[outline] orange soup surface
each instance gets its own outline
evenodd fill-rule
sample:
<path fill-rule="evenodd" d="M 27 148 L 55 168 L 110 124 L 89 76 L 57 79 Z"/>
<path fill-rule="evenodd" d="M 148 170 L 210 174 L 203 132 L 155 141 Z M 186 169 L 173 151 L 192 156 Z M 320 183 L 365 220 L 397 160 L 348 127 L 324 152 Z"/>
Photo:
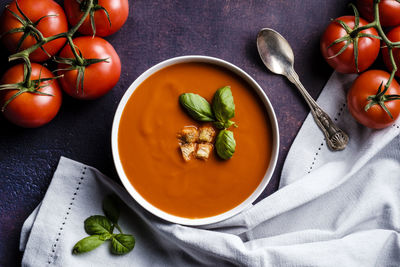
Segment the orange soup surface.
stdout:
<path fill-rule="evenodd" d="M 118 147 L 123 168 L 130 182 L 141 196 L 154 206 L 172 215 L 189 218 L 202 218 L 217 215 L 227 211 L 238 205 L 251 195 L 261 182 L 269 165 L 272 149 L 272 139 L 270 125 L 264 106 L 252 88 L 245 81 L 235 74 L 223 68 L 208 63 L 180 63 L 160 70 L 145 80 L 133 93 L 126 105 L 121 118 L 118 135 Z M 235 104 L 235 116 L 232 120 L 236 122 L 238 128 L 231 127 L 236 141 L 236 151 L 231 159 L 224 161 L 219 159 L 214 149 L 208 160 L 193 159 L 188 162 L 184 161 L 180 151 L 177 135 L 183 127 L 193 125 L 198 127 L 204 124 L 195 121 L 188 116 L 179 103 L 179 95 L 188 92 L 199 94 L 210 102 L 216 90 L 226 85 L 230 85 Z"/>

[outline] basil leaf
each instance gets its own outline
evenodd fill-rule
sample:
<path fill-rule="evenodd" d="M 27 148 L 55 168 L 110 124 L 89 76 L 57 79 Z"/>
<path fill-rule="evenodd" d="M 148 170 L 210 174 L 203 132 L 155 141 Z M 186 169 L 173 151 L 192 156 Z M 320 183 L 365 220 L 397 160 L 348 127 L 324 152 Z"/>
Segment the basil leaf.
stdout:
<path fill-rule="evenodd" d="M 185 93 L 180 95 L 179 100 L 180 103 L 191 117 L 197 121 L 208 122 L 214 121 L 214 116 L 210 105 L 207 101 L 207 100 L 200 96 L 200 95 L 192 93 Z"/>
<path fill-rule="evenodd" d="M 215 145 L 217 153 L 221 158 L 225 160 L 230 159 L 233 155 L 235 151 L 236 143 L 234 137 L 233 132 L 232 132 L 228 130 L 221 130 L 217 136 Z"/>
<path fill-rule="evenodd" d="M 98 247 L 102 244 L 103 244 L 105 240 L 102 239 L 100 235 L 91 235 L 77 242 L 73 248 L 72 253 L 75 254 L 79 254 L 83 253 L 88 252 Z"/>
<path fill-rule="evenodd" d="M 114 254 L 121 255 L 125 254 L 129 252 L 134 248 L 135 244 L 135 239 L 132 235 L 124 234 L 117 234 L 113 236 L 111 246 L 111 252 Z"/>
<path fill-rule="evenodd" d="M 99 215 L 95 215 L 86 219 L 84 223 L 84 227 L 86 232 L 90 235 L 101 235 L 107 233 L 112 233 L 112 228 L 110 220 L 107 217 Z"/>
<path fill-rule="evenodd" d="M 238 127 L 235 123 L 236 122 L 234 122 L 230 120 L 229 120 L 225 122 L 217 121 L 213 122 L 216 128 L 221 129 L 219 130 L 227 129 L 233 125 L 233 126 Z"/>
<path fill-rule="evenodd" d="M 119 218 L 120 214 L 120 212 L 119 205 L 121 201 L 116 195 L 112 194 L 111 195 L 107 195 L 103 200 L 103 206 L 102 204 L 103 211 L 106 216 L 109 220 L 115 224 L 116 224 Z"/>
<path fill-rule="evenodd" d="M 99 235 L 99 238 L 104 241 L 108 240 L 112 238 L 113 234 L 108 233 L 104 233 L 104 234 Z"/>
<path fill-rule="evenodd" d="M 228 121 L 235 116 L 235 106 L 230 86 L 226 86 L 217 90 L 213 98 L 212 104 L 212 108 L 216 119 L 221 122 L 226 122 Z"/>

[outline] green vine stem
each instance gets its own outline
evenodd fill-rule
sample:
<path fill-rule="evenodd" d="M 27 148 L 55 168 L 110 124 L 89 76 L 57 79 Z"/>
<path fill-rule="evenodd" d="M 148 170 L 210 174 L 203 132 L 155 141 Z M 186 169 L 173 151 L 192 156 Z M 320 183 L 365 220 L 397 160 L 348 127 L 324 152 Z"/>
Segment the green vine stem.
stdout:
<path fill-rule="evenodd" d="M 44 37 L 41 33 L 39 34 L 43 37 L 36 44 L 22 51 L 16 53 L 8 57 L 10 62 L 17 59 L 24 59 L 25 62 L 29 61 L 29 56 L 32 52 L 41 47 L 45 44 L 54 40 L 61 38 L 66 38 L 78 62 L 83 62 L 82 58 L 78 54 L 72 40 L 72 37 L 83 23 L 89 14 L 93 6 L 93 0 L 88 0 L 87 8 L 77 24 L 72 27 L 69 31 L 48 37 Z M 26 77 L 29 78 L 31 77 Z"/>
<path fill-rule="evenodd" d="M 72 39 L 72 36 L 67 36 L 67 41 L 71 48 L 71 50 L 75 58 L 79 63 L 81 66 L 84 62 L 84 61 L 82 57 L 78 54 L 75 46 Z"/>
<path fill-rule="evenodd" d="M 31 87 L 32 83 L 31 78 L 31 74 L 32 70 L 31 63 L 29 59 L 30 58 L 24 58 L 25 63 L 24 68 L 24 78 L 23 83 L 26 88 L 27 88 Z"/>
<path fill-rule="evenodd" d="M 28 92 L 39 94 L 42 94 L 38 91 L 41 87 L 36 85 L 38 82 L 47 80 L 48 79 L 31 80 L 31 75 L 32 71 L 31 62 L 28 56 L 37 49 L 41 49 L 48 54 L 42 46 L 47 43 L 60 38 L 66 38 L 68 45 L 70 46 L 76 62 L 79 67 L 84 71 L 84 67 L 80 67 L 81 66 L 85 66 L 99 62 L 106 61 L 108 59 L 84 59 L 80 53 L 78 53 L 72 39 L 74 35 L 85 20 L 91 13 L 93 9 L 97 8 L 97 1 L 93 0 L 86 0 L 85 10 L 78 23 L 66 32 L 60 33 L 52 36 L 46 37 L 35 27 L 45 16 L 33 23 L 22 11 L 19 6 L 17 0 L 16 1 L 16 5 L 23 18 L 22 18 L 13 11 L 9 10 L 23 25 L 23 27 L 28 27 L 33 34 L 37 42 L 32 46 L 9 56 L 8 61 L 20 60 L 24 60 L 24 78 L 21 83 L 0 85 L 0 90 L 18 90 L 3 106 L 1 109 L 3 112 L 8 104 L 15 98 L 23 93 Z M 21 29 L 15 29 L 7 33 L 21 32 Z M 64 75 L 60 75 L 53 78 L 56 79 L 61 77 Z M 21 38 L 20 43 L 22 44 L 25 38 Z M 79 82 L 77 79 L 77 87 L 80 82 L 83 84 L 83 80 Z M 56 15 L 48 15 L 51 16 L 58 16 Z"/>
<path fill-rule="evenodd" d="M 13 84 L 4 84 L 0 85 L 0 91 L 7 90 L 19 90 L 7 100 L 5 102 L 1 108 L 1 112 L 4 112 L 7 105 L 17 97 L 22 94 L 27 92 L 35 94 L 48 96 L 52 96 L 54 95 L 50 94 L 39 91 L 40 89 L 45 87 L 49 85 L 52 81 L 61 77 L 62 76 L 58 76 L 47 78 L 41 78 L 41 71 L 40 69 L 39 78 L 35 80 L 29 80 L 29 85 L 26 84 L 25 81 Z M 28 62 L 29 66 L 25 65 L 24 66 L 24 77 L 25 77 L 31 72 L 31 68 L 29 60 Z M 42 83 L 47 81 L 51 82 L 46 84 L 42 85 Z"/>
<path fill-rule="evenodd" d="M 365 107 L 365 112 L 372 106 L 376 104 L 380 105 L 387 113 L 393 120 L 392 116 L 387 108 L 384 103 L 388 101 L 396 100 L 400 100 L 400 95 L 385 95 L 391 84 L 393 80 L 398 69 L 394 58 L 393 51 L 394 48 L 400 48 L 400 42 L 394 42 L 390 41 L 383 30 L 380 20 L 379 15 L 379 4 L 382 0 L 374 0 L 373 5 L 374 17 L 374 21 L 371 22 L 363 26 L 359 26 L 359 14 L 355 6 L 351 3 L 350 5 L 353 9 L 355 16 L 355 25 L 354 29 L 350 29 L 344 22 L 337 20 L 335 21 L 338 23 L 347 31 L 348 36 L 343 37 L 336 40 L 332 43 L 329 47 L 340 42 L 346 41 L 352 38 L 358 39 L 358 37 L 366 37 L 377 38 L 383 41 L 386 44 L 382 47 L 387 47 L 390 60 L 392 66 L 392 70 L 389 78 L 385 84 L 382 91 L 382 83 L 377 90 L 377 95 L 372 95 L 367 98 L 368 103 Z M 374 28 L 378 33 L 379 36 L 364 35 L 360 32 L 370 28 Z M 355 42 L 354 47 L 355 64 L 358 72 L 358 49 L 357 42 Z M 346 42 L 343 48 L 335 55 L 333 57 L 340 55 L 346 49 L 350 42 Z M 400 3 L 400 0 L 395 0 L 399 3 Z"/>
<path fill-rule="evenodd" d="M 328 47 L 329 48 L 336 44 L 344 42 L 345 43 L 338 53 L 328 58 L 330 59 L 340 55 L 348 48 L 350 44 L 353 44 L 354 50 L 353 48 L 355 66 L 357 72 L 359 72 L 358 57 L 359 56 L 358 49 L 359 39 L 364 37 L 375 38 L 381 40 L 383 39 L 380 36 L 368 33 L 362 33 L 362 31 L 372 27 L 372 23 L 368 24 L 368 27 L 364 26 L 360 26 L 360 16 L 358 11 L 354 4 L 350 4 L 349 6 L 352 7 L 354 14 L 354 25 L 353 29 L 350 27 L 343 21 L 339 19 L 333 21 L 337 23 L 346 31 L 346 35 L 333 41 Z"/>
<path fill-rule="evenodd" d="M 379 4 L 381 0 L 374 0 L 373 6 L 374 10 L 374 21 L 363 27 L 369 26 L 375 28 L 378 32 L 379 36 L 380 36 L 387 47 L 390 60 L 392 66 L 392 70 L 389 78 L 384 87 L 384 91 L 380 92 L 380 87 L 376 96 L 371 96 L 367 99 L 370 101 L 365 108 L 366 112 L 371 105 L 369 105 L 377 102 L 387 113 L 393 119 L 392 115 L 383 103 L 389 100 L 399 100 L 400 98 L 397 96 L 398 95 L 386 98 L 385 95 L 386 92 L 389 88 L 392 82 L 397 71 L 397 65 L 394 58 L 393 52 L 393 48 L 397 48 L 400 47 L 400 42 L 391 42 L 387 37 L 381 26 L 379 15 Z"/>

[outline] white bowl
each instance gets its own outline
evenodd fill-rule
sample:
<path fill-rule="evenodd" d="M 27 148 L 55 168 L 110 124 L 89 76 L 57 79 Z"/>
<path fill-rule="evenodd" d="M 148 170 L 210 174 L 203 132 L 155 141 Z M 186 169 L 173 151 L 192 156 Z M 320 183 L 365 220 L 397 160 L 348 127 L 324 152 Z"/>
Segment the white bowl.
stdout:
<path fill-rule="evenodd" d="M 268 98 L 258 83 L 245 72 L 238 67 L 226 61 L 217 58 L 205 56 L 191 55 L 172 58 L 157 64 L 146 71 L 133 82 L 123 96 L 117 108 L 112 127 L 112 152 L 115 165 L 119 176 L 122 183 L 131 196 L 145 209 L 155 215 L 165 220 L 175 223 L 186 225 L 204 225 L 218 222 L 224 220 L 237 214 L 253 203 L 266 187 L 274 171 L 279 151 L 279 134 L 278 125 L 274 110 Z M 210 217 L 195 219 L 186 218 L 177 216 L 164 212 L 151 204 L 139 194 L 130 182 L 125 173 L 120 159 L 118 145 L 118 133 L 121 116 L 126 104 L 134 91 L 139 85 L 151 75 L 164 68 L 176 64 L 190 62 L 197 62 L 208 63 L 220 66 L 235 73 L 243 79 L 254 89 L 258 96 L 262 100 L 268 115 L 272 129 L 272 152 L 268 168 L 260 184 L 250 196 L 239 205 L 230 210 L 218 215 Z"/>

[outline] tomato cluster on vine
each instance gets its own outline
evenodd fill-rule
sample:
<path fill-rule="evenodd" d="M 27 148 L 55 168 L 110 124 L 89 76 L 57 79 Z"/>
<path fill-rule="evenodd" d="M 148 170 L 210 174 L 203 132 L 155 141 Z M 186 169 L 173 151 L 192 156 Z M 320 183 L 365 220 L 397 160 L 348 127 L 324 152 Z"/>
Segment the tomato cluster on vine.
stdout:
<path fill-rule="evenodd" d="M 10 54 L 9 61 L 17 60 L 21 62 L 9 68 L 3 75 L 0 82 L 0 108 L 6 119 L 19 126 L 29 128 L 41 126 L 51 121 L 59 111 L 62 101 L 62 91 L 75 98 L 82 99 L 94 99 L 102 96 L 111 90 L 118 82 L 121 71 L 121 65 L 119 56 L 111 44 L 102 38 L 118 31 L 126 21 L 129 13 L 129 5 L 128 0 L 64 0 L 64 10 L 59 4 L 52 0 L 15 0 L 6 6 L 0 18 L 0 40 Z M 57 69 L 51 71 L 45 65 L 44 61 L 56 61 Z M 81 36 L 73 37 L 77 31 Z"/>
<path fill-rule="evenodd" d="M 357 0 L 356 5 L 350 4 L 354 12 L 354 16 L 343 16 L 333 20 L 328 26 L 322 36 L 320 44 L 321 52 L 327 63 L 339 73 L 360 73 L 347 93 L 347 102 L 349 111 L 358 122 L 370 128 L 379 129 L 391 126 L 400 115 L 400 87 L 394 76 L 400 77 L 400 73 L 397 69 L 400 62 L 400 0 Z M 381 53 L 388 72 L 381 70 L 368 70 Z M 389 31 L 384 27 L 392 27 Z"/>

